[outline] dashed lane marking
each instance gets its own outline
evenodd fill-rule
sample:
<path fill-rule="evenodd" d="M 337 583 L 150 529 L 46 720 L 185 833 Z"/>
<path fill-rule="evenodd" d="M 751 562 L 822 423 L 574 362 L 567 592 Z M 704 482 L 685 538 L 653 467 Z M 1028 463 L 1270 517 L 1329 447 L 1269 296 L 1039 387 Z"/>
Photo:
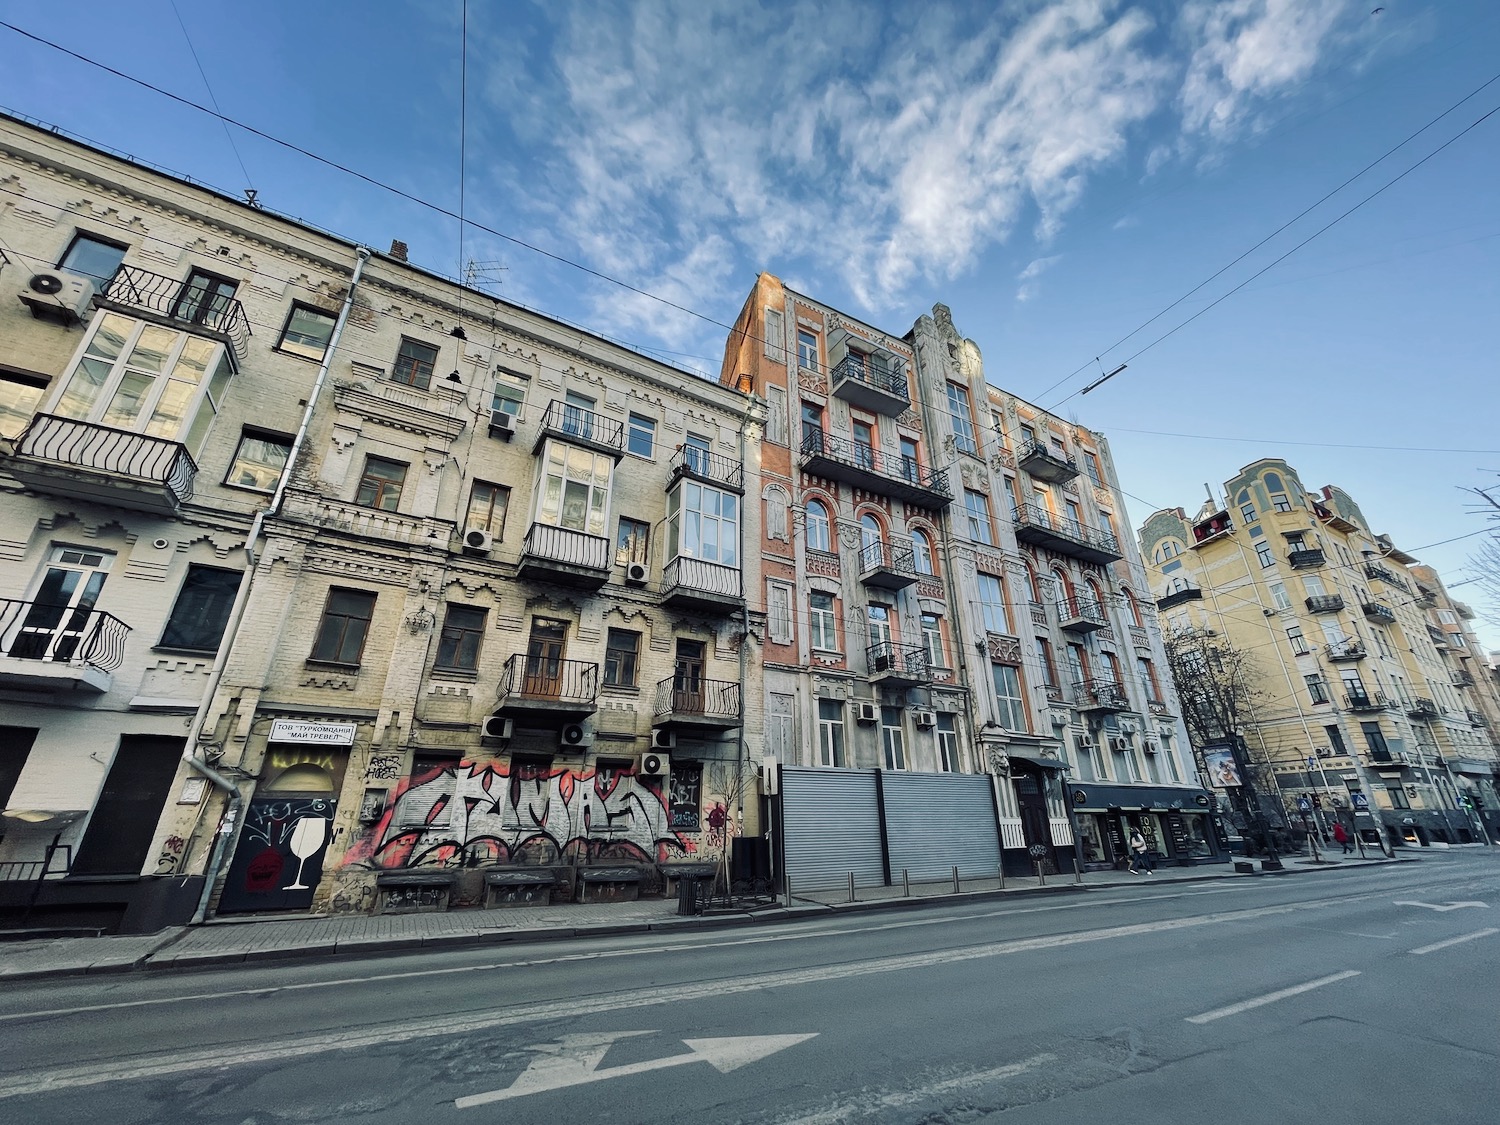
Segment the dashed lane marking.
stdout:
<path fill-rule="evenodd" d="M 1186 1018 L 1186 1022 L 1200 1025 L 1266 1005 L 1362 974 L 1356 970 L 1346 970 L 1341 972 L 1197 1015 Z"/>
<path fill-rule="evenodd" d="M 1488 928 L 1409 950 L 1410 954 L 1423 955 L 1453 946 L 1500 933 L 1500 928 Z"/>

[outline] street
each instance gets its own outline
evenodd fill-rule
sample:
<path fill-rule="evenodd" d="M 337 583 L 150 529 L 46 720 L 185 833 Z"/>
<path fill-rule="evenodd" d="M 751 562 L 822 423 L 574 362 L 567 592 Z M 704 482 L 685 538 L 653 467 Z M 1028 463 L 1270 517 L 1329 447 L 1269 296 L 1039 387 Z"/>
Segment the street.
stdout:
<path fill-rule="evenodd" d="M 853 1122 L 1099 1122 L 1111 1125 L 1169 1121 L 1492 1122 L 1500 1060 L 1500 855 L 1460 850 L 1424 852 L 1419 863 L 1234 881 L 1130 884 L 1066 896 L 870 914 L 762 929 L 643 935 L 544 946 L 38 982 L 9 987 L 0 1002 L 6 1052 L 0 1066 L 0 1115 L 10 1122 L 391 1122 L 753 1122 L 759 1125 Z"/>

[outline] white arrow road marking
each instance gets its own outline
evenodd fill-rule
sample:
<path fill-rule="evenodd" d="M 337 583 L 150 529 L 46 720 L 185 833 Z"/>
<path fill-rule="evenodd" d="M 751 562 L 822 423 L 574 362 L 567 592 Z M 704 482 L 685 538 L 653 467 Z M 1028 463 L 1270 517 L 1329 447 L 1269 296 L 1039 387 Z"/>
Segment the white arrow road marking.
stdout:
<path fill-rule="evenodd" d="M 695 1062 L 708 1062 L 723 1074 L 815 1037 L 817 1033 L 683 1040 L 690 1053 L 599 1070 L 598 1065 L 615 1039 L 652 1033 L 646 1030 L 565 1037 L 559 1045 L 545 1045 L 531 1048 L 546 1053 L 536 1060 L 507 1088 L 455 1099 L 455 1107 L 463 1109 L 551 1090 L 637 1074 Z"/>
<path fill-rule="evenodd" d="M 1438 912 L 1445 912 L 1465 908 L 1488 908 L 1488 904 L 1481 901 L 1471 901 L 1451 902 L 1444 904 L 1435 904 L 1406 900 L 1393 901 L 1393 905 L 1405 905 L 1425 908 Z"/>
<path fill-rule="evenodd" d="M 1342 980 L 1361 975 L 1359 971 L 1347 970 L 1299 985 L 1290 987 L 1255 998 L 1187 1018 L 1187 1022 L 1202 1024 L 1233 1015 L 1322 987 Z"/>
<path fill-rule="evenodd" d="M 1410 950 L 1411 954 L 1422 955 L 1440 950 L 1444 948 L 1500 933 L 1500 928 L 1489 928 Z"/>

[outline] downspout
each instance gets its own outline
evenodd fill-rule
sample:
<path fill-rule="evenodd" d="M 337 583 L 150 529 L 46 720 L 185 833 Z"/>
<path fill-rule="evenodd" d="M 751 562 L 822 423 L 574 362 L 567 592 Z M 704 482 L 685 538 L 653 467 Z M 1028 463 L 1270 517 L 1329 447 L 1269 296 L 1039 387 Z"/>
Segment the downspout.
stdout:
<path fill-rule="evenodd" d="M 745 835 L 745 810 L 746 764 L 750 755 L 744 720 L 744 712 L 746 708 L 745 687 L 747 681 L 749 628 L 748 592 L 744 590 L 742 577 L 741 623 L 742 638 L 738 648 L 738 672 L 742 696 L 741 705 L 742 713 L 738 739 L 737 778 L 738 810 L 740 837 Z M 762 401 L 751 392 L 745 412 L 744 420 L 739 430 L 739 455 L 743 475 L 748 449 L 747 430 L 752 423 L 765 424 L 758 412 Z M 738 525 L 738 547 L 742 576 L 746 561 L 746 506 L 742 504 L 741 515 Z M 731 878 L 728 851 L 724 857 L 725 886 L 727 894 Z M 749 498 L 753 504 L 760 505 L 759 496 Z M 766 835 L 766 825 L 760 824 L 761 836 Z M 759 482 L 760 476 L 758 470 L 754 479 Z"/>
<path fill-rule="evenodd" d="M 348 317 L 363 269 L 372 252 L 366 246 L 356 248 L 357 260 L 347 292 L 306 404 L 299 427 L 270 503 L 256 512 L 244 548 L 247 560 L 247 574 L 238 592 L 210 674 L 210 679 L 189 728 L 192 733 L 184 752 L 185 763 L 207 777 L 214 786 L 230 795 L 205 872 L 204 889 L 192 920 L 195 925 L 205 919 L 208 903 L 218 876 L 229 837 L 233 835 L 243 799 L 236 784 L 215 770 L 197 756 L 197 747 L 203 740 L 203 726 L 223 678 L 229 654 L 242 624 L 256 572 L 255 548 L 266 517 L 279 511 L 292 470 L 305 439 L 311 419 Z"/>

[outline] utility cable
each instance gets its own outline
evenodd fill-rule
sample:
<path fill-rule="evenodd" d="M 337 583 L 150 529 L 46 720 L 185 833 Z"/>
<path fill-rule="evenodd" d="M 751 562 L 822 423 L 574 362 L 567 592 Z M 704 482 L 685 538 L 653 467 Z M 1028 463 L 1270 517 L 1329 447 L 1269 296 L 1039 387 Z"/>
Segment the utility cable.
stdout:
<path fill-rule="evenodd" d="M 214 108 L 215 113 L 219 115 L 226 137 L 244 176 L 248 190 L 247 197 L 253 204 L 255 194 L 253 181 L 246 167 L 235 143 L 227 121 L 220 112 L 216 97 L 187 29 L 174 0 L 170 0 L 172 9 L 186 41 Z"/>

